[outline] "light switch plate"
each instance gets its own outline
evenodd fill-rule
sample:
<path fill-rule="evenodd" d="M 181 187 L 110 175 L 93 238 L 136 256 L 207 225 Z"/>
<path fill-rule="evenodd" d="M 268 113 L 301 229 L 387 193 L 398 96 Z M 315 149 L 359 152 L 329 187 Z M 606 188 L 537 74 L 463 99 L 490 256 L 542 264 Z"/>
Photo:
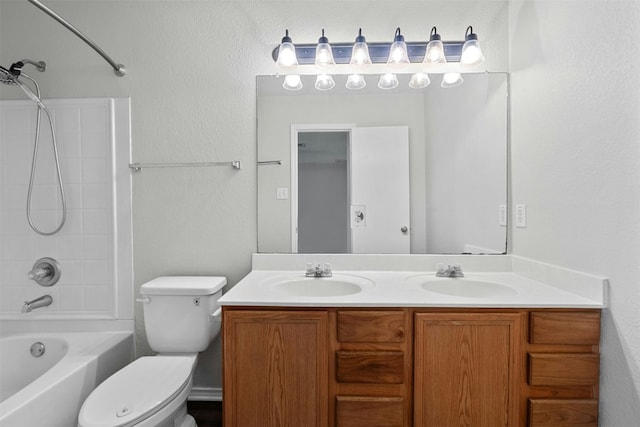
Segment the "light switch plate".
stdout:
<path fill-rule="evenodd" d="M 285 200 L 289 198 L 289 191 L 287 187 L 278 187 L 277 190 L 276 198 L 279 200 Z"/>
<path fill-rule="evenodd" d="M 516 227 L 524 228 L 528 226 L 527 225 L 526 204 L 518 204 L 516 205 L 515 214 L 515 223 Z"/>

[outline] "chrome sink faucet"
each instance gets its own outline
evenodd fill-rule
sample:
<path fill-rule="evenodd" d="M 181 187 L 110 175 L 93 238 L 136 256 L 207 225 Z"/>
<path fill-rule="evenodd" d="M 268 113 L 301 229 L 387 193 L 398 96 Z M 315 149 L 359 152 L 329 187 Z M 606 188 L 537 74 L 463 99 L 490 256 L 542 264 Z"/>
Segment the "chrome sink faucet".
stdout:
<path fill-rule="evenodd" d="M 464 277 L 464 274 L 459 264 L 454 264 L 445 266 L 444 264 L 440 263 L 437 267 L 436 277 L 449 277 L 451 278 Z"/>
<path fill-rule="evenodd" d="M 305 275 L 307 277 L 314 277 L 318 278 L 323 277 L 332 277 L 331 265 L 327 263 L 322 264 L 318 264 L 308 263 Z"/>
<path fill-rule="evenodd" d="M 25 301 L 21 311 L 23 313 L 28 313 L 35 309 L 51 305 L 53 301 L 52 297 L 49 295 L 45 295 L 43 296 L 31 301 Z"/>

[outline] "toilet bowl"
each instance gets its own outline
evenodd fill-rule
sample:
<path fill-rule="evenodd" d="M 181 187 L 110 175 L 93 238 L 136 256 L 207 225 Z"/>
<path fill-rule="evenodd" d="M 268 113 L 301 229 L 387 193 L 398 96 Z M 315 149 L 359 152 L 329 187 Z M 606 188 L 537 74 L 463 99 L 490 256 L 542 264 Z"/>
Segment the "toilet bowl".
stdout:
<path fill-rule="evenodd" d="M 198 352 L 205 350 L 220 330 L 218 300 L 227 279 L 219 277 L 161 277 L 142 285 L 141 292 L 144 308 L 145 328 L 150 347 L 154 350 L 162 352 L 157 355 L 141 357 L 108 378 L 89 395 L 83 404 L 78 417 L 79 427 L 196 427 L 195 420 L 187 414 L 186 403 L 192 384 L 192 375 L 198 359 Z"/>

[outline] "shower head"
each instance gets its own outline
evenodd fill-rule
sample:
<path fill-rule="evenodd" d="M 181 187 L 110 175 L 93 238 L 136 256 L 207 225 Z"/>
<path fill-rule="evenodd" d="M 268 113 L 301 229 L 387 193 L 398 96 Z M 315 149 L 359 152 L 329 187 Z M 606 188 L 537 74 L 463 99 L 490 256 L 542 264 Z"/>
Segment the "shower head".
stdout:
<path fill-rule="evenodd" d="M 0 83 L 1 83 L 9 85 L 17 84 L 17 78 L 18 76 L 9 70 L 1 66 L 0 67 Z"/>

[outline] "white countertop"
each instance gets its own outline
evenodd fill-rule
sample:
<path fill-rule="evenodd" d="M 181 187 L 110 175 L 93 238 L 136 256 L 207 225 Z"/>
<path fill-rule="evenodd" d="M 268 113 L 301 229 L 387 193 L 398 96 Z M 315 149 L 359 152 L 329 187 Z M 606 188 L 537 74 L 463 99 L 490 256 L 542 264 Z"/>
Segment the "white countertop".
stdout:
<path fill-rule="evenodd" d="M 583 283 L 594 282 L 584 285 L 591 287 L 585 292 L 575 286 L 559 286 L 546 283 L 512 271 L 478 272 L 465 271 L 465 280 L 487 282 L 497 291 L 481 292 L 479 296 L 462 296 L 430 291 L 422 288 L 423 282 L 431 280 L 440 280 L 441 288 L 445 290 L 449 282 L 455 287 L 457 279 L 449 278 L 435 279 L 435 271 L 387 271 L 365 270 L 333 270 L 334 278 L 306 278 L 302 270 L 264 270 L 253 270 L 218 300 L 224 306 L 325 307 L 460 307 L 483 308 L 601 308 L 605 307 L 604 290 L 607 280 L 600 278 L 602 289 L 598 291 L 598 281 L 588 277 Z M 311 279 L 310 286 L 326 286 L 328 281 L 333 280 L 351 282 L 361 285 L 362 291 L 350 295 L 334 296 L 309 296 L 293 295 L 278 288 L 279 283 Z"/>

